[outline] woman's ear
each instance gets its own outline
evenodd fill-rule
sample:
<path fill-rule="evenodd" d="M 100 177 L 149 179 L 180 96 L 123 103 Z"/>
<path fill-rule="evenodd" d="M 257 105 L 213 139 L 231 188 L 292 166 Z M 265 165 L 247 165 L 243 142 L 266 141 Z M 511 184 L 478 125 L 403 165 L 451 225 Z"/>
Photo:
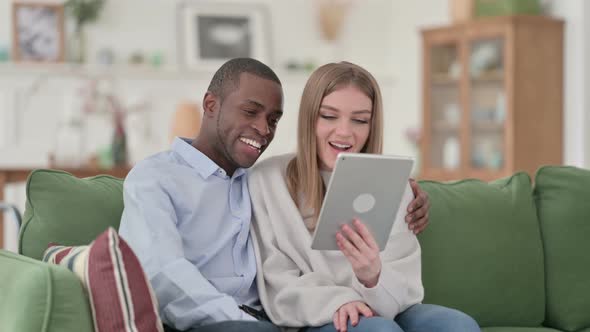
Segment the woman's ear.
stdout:
<path fill-rule="evenodd" d="M 206 117 L 214 117 L 214 116 L 217 111 L 218 105 L 219 107 L 218 97 L 216 96 L 212 93 L 208 91 L 204 96 L 202 106 L 203 104 L 203 116 Z"/>

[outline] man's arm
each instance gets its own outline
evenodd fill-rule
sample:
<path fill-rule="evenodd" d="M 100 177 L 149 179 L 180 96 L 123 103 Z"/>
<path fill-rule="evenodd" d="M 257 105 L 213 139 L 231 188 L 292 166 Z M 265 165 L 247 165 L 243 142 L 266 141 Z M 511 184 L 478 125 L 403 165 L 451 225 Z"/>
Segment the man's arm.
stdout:
<path fill-rule="evenodd" d="M 253 317 L 240 310 L 237 303 L 232 297 L 217 290 L 184 255 L 182 239 L 177 228 L 178 219 L 171 196 L 157 178 L 141 177 L 130 174 L 124 183 L 124 198 L 125 208 L 123 213 L 119 232 L 138 256 L 158 299 L 161 317 L 165 324 L 181 330 L 196 326 L 229 320 L 255 320 Z"/>

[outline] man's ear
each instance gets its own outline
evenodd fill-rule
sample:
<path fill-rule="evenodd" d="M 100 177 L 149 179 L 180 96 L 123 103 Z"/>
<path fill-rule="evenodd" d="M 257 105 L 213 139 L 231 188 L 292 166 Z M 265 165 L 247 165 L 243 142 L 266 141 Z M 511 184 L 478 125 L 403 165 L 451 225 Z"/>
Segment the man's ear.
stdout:
<path fill-rule="evenodd" d="M 208 91 L 207 91 L 204 96 L 202 106 L 203 104 L 203 115 L 207 117 L 214 117 L 216 112 L 218 111 L 219 103 L 219 98 L 212 93 Z"/>

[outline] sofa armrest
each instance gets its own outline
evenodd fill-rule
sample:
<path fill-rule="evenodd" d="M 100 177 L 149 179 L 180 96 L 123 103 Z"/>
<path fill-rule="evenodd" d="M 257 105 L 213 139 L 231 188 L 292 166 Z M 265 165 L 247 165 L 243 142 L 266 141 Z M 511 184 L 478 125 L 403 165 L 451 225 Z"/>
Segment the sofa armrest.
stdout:
<path fill-rule="evenodd" d="M 63 267 L 42 262 L 4 250 L 0 250 L 0 331 L 40 332 L 69 331 L 93 332 L 93 323 L 88 301 L 81 283 L 75 274 Z"/>

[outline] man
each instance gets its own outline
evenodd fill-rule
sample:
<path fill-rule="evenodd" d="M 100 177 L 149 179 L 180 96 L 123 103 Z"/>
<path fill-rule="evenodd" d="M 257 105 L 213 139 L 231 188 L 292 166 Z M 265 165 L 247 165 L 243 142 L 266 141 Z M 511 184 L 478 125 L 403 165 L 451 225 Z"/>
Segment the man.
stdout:
<path fill-rule="evenodd" d="M 178 138 L 173 142 L 171 150 L 154 155 L 137 164 L 126 178 L 124 186 L 124 210 L 119 231 L 137 254 L 157 296 L 161 317 L 165 324 L 175 329 L 196 332 L 221 331 L 278 331 L 277 327 L 261 318 L 260 312 L 250 308 L 260 308 L 255 279 L 256 271 L 253 247 L 249 232 L 251 209 L 245 169 L 251 167 L 273 139 L 278 122 L 282 116 L 283 96 L 281 82 L 271 69 L 259 61 L 246 58 L 238 58 L 226 62 L 215 74 L 203 99 L 203 119 L 199 136 L 192 141 Z M 420 196 L 412 203 L 417 209 L 407 217 L 414 221 L 411 225 L 421 230 L 427 223 L 428 197 L 414 185 Z"/>

